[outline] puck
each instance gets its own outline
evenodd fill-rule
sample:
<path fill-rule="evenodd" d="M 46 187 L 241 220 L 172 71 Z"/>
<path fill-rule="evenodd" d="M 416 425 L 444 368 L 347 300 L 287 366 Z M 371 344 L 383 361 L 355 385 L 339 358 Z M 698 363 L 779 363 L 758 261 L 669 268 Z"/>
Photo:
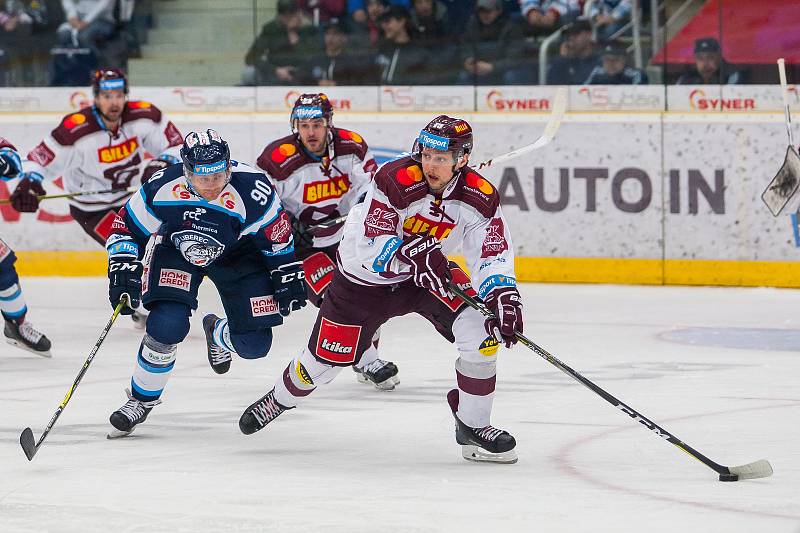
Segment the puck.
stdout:
<path fill-rule="evenodd" d="M 737 474 L 729 473 L 727 474 L 720 474 L 719 476 L 719 480 L 723 482 L 733 482 L 738 481 L 739 477 Z"/>

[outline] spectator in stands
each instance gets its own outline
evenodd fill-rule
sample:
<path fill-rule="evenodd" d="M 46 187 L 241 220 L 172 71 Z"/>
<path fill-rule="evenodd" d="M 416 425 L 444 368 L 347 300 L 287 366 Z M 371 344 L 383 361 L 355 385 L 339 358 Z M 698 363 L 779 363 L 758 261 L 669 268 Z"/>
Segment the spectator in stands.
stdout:
<path fill-rule="evenodd" d="M 520 9 L 523 17 L 527 23 L 525 30 L 525 35 L 531 36 L 544 36 L 550 34 L 563 25 L 570 22 L 580 15 L 582 2 L 578 0 L 520 0 Z"/>
<path fill-rule="evenodd" d="M 246 54 L 245 63 L 250 68 L 246 68 L 243 74 L 243 85 L 286 85 L 297 84 L 307 59 L 320 53 L 320 42 L 317 30 L 312 27 L 302 25 L 303 19 L 296 0 L 278 0 L 276 18 L 266 23 Z"/>
<path fill-rule="evenodd" d="M 67 21 L 60 26 L 57 33 L 58 44 L 67 47 L 81 47 L 90 49 L 96 60 L 102 64 L 106 63 L 102 48 L 103 44 L 115 36 L 117 29 L 117 22 L 114 17 L 115 0 L 62 0 L 62 5 Z"/>
<path fill-rule="evenodd" d="M 315 27 L 328 22 L 333 18 L 341 19 L 345 16 L 347 9 L 347 0 L 298 0 L 299 6 L 302 11 L 312 22 Z"/>
<path fill-rule="evenodd" d="M 441 2 L 437 0 L 412 0 L 412 8 L 410 12 L 411 18 L 411 23 L 417 35 L 422 43 L 429 47 L 444 45 L 450 32 L 449 27 L 448 8 Z"/>
<path fill-rule="evenodd" d="M 355 22 L 359 24 L 366 24 L 368 17 L 366 9 L 371 0 L 348 0 L 348 11 Z M 387 0 L 380 3 L 391 5 L 397 5 L 409 8 L 411 7 L 411 0 Z"/>
<path fill-rule="evenodd" d="M 565 40 L 561 48 L 561 56 L 554 59 L 548 69 L 547 76 L 547 83 L 553 85 L 579 85 L 585 82 L 594 68 L 600 62 L 599 57 L 595 50 L 592 38 L 592 27 L 588 19 L 581 17 L 563 28 L 563 33 Z"/>
<path fill-rule="evenodd" d="M 589 85 L 639 85 L 648 83 L 648 79 L 646 74 L 643 70 L 632 67 L 626 66 L 627 56 L 627 52 L 620 44 L 612 42 L 607 44 L 604 48 L 601 54 L 601 64 L 595 67 L 591 72 L 584 84 Z"/>
<path fill-rule="evenodd" d="M 49 51 L 55 42 L 55 30 L 63 20 L 60 0 L 19 0 L 15 2 L 5 2 L 0 10 L 0 86 L 32 86 L 45 85 L 47 81 L 47 65 L 49 61 Z"/>
<path fill-rule="evenodd" d="M 511 21 L 504 13 L 501 0 L 477 0 L 476 11 L 463 35 L 461 45 L 462 70 L 459 74 L 457 82 L 461 84 L 504 84 L 506 71 L 516 64 L 518 59 L 518 46 L 521 41 L 522 33 L 520 26 Z"/>
<path fill-rule="evenodd" d="M 354 23 L 353 34 L 350 41 L 354 43 L 358 46 L 375 49 L 382 35 L 382 31 L 378 21 L 381 15 L 386 12 L 389 6 L 389 0 L 366 0 L 365 6 L 366 10 L 366 21 L 362 23 Z"/>
<path fill-rule="evenodd" d="M 311 59 L 306 79 L 300 81 L 305 84 L 324 86 L 349 85 L 374 85 L 378 83 L 378 74 L 371 57 L 356 47 L 348 46 L 350 37 L 348 31 L 348 27 L 343 20 L 331 19 L 325 27 L 324 37 L 325 53 Z"/>
<path fill-rule="evenodd" d="M 626 24 L 629 22 L 632 9 L 632 4 L 631 0 L 597 0 L 590 6 L 589 17 L 595 28 L 597 39 L 601 42 L 607 41 Z"/>
<path fill-rule="evenodd" d="M 381 71 L 380 82 L 386 85 L 421 85 L 435 83 L 432 75 L 432 57 L 426 48 L 413 37 L 410 21 L 410 14 L 405 7 L 394 5 L 388 8 L 380 17 L 379 22 L 383 33 L 383 37 L 378 46 L 377 64 Z"/>
<path fill-rule="evenodd" d="M 465 29 L 474 12 L 475 8 L 476 0 L 436 0 L 441 3 L 448 9 L 448 26 L 450 35 L 460 35 Z M 503 0 L 506 2 L 512 2 L 515 7 L 514 11 L 518 13 L 519 9 L 518 0 Z"/>
<path fill-rule="evenodd" d="M 741 72 L 734 69 L 722 59 L 719 42 L 714 38 L 708 37 L 696 40 L 694 49 L 695 65 L 689 72 L 685 73 L 678 79 L 677 84 L 691 85 L 696 84 L 741 84 L 745 82 L 744 76 Z"/>

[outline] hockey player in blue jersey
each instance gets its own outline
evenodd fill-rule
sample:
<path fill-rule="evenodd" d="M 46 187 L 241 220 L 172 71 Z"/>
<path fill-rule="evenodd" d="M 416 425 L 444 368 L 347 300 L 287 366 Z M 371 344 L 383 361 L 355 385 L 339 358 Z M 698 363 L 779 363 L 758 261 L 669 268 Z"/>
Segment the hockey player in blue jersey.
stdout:
<path fill-rule="evenodd" d="M 42 356 L 50 357 L 51 342 L 46 336 L 34 328 L 32 324 L 26 320 L 27 308 L 19 283 L 18 275 L 14 266 L 16 259 L 14 251 L 0 238 L 0 312 L 4 320 L 4 335 L 8 343 Z M 0 179 L 9 180 L 19 176 L 22 170 L 21 160 L 14 146 L 0 136 Z"/>
<path fill-rule="evenodd" d="M 209 277 L 219 292 L 227 317 L 220 319 L 210 314 L 204 321 L 211 363 L 212 355 L 228 356 L 235 354 L 247 359 L 263 358 L 269 351 L 272 339 L 271 328 L 281 324 L 285 316 L 305 305 L 306 295 L 302 265 L 295 257 L 290 220 L 264 173 L 231 159 L 227 143 L 213 130 L 189 133 L 181 149 L 182 162 L 159 171 L 121 209 L 106 245 L 109 255 L 109 298 L 114 308 L 125 295 L 128 305 L 122 312 L 130 313 L 141 301 L 150 312 L 145 335 L 140 345 L 127 402 L 110 416 L 112 438 L 129 434 L 157 404 L 175 363 L 177 346 L 188 335 L 190 314 L 197 308 L 197 292 L 202 279 Z"/>

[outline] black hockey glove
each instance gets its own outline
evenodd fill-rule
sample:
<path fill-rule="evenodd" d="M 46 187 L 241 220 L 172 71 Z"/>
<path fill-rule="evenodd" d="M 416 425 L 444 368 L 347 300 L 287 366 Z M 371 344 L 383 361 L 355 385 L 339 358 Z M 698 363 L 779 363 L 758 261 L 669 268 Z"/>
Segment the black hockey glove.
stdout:
<path fill-rule="evenodd" d="M 430 235 L 414 235 L 404 239 L 403 243 L 397 252 L 397 257 L 402 261 L 410 265 L 414 283 L 418 286 L 440 295 L 445 298 L 452 297 L 446 287 L 451 279 L 451 274 L 447 258 L 443 255 L 440 242 L 434 237 Z"/>
<path fill-rule="evenodd" d="M 46 195 L 46 192 L 41 183 L 43 177 L 37 173 L 24 173 L 20 176 L 21 180 L 10 197 L 10 201 L 12 206 L 16 211 L 28 213 L 36 212 L 39 206 L 40 199 L 37 197 Z"/>
<path fill-rule="evenodd" d="M 520 294 L 515 287 L 496 287 L 484 297 L 485 306 L 494 313 L 494 317 L 486 319 L 485 326 L 487 334 L 492 335 L 499 341 L 503 342 L 508 349 L 518 341 L 514 332 L 523 333 L 522 302 Z"/>
<path fill-rule="evenodd" d="M 294 244 L 296 256 L 306 255 L 304 254 L 313 247 L 314 241 L 314 234 L 310 231 L 308 226 L 296 218 L 292 218 L 292 225 Z"/>
<path fill-rule="evenodd" d="M 124 315 L 133 314 L 135 308 L 139 307 L 141 300 L 142 280 L 143 266 L 137 259 L 131 256 L 109 257 L 109 266 L 108 270 L 109 284 L 109 298 L 112 308 L 116 308 L 123 295 L 127 295 L 128 299 L 128 303 L 122 307 L 120 313 Z"/>
<path fill-rule="evenodd" d="M 278 305 L 280 314 L 285 317 L 289 316 L 290 312 L 298 310 L 306 305 L 307 295 L 306 290 L 304 273 L 301 261 L 291 262 L 271 271 L 271 276 L 274 292 L 274 298 Z"/>

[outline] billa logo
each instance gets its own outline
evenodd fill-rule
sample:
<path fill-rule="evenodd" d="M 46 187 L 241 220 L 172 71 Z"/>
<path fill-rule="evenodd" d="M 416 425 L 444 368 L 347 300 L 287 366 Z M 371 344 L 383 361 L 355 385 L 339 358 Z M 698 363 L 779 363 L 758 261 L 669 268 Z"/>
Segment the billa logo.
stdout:
<path fill-rule="evenodd" d="M 236 206 L 236 199 L 235 195 L 231 192 L 227 191 L 220 196 L 219 201 L 220 205 L 230 210 L 234 210 Z"/>
<path fill-rule="evenodd" d="M 443 221 L 435 221 L 429 220 L 418 214 L 404 220 L 403 229 L 405 234 L 429 234 L 441 241 L 449 235 L 456 224 Z"/>
<path fill-rule="evenodd" d="M 137 137 L 133 137 L 119 144 L 105 147 L 98 149 L 98 160 L 102 163 L 115 163 L 126 159 L 135 154 L 139 146 Z"/>
<path fill-rule="evenodd" d="M 328 99 L 332 106 L 336 110 L 348 110 L 352 109 L 352 100 L 348 99 Z M 297 91 L 288 91 L 284 98 L 285 105 L 287 109 L 292 109 L 296 100 L 300 97 L 301 93 Z"/>
<path fill-rule="evenodd" d="M 305 203 L 312 204 L 342 197 L 350 188 L 351 183 L 347 175 L 345 174 L 328 179 L 309 183 L 304 185 L 303 199 Z"/>
<path fill-rule="evenodd" d="M 176 199 L 187 200 L 191 199 L 191 194 L 185 184 L 176 184 L 172 189 L 172 194 Z"/>
<path fill-rule="evenodd" d="M 700 111 L 744 110 L 752 110 L 756 108 L 754 98 L 707 98 L 704 90 L 700 89 L 696 89 L 690 92 L 689 99 L 691 108 Z"/>
<path fill-rule="evenodd" d="M 525 98 L 521 99 L 517 98 L 504 98 L 502 92 L 497 90 L 491 90 L 486 97 L 486 103 L 489 108 L 496 111 L 545 111 L 550 109 L 550 101 L 546 99 Z"/>
<path fill-rule="evenodd" d="M 469 130 L 469 126 L 465 123 L 459 123 L 455 125 L 455 129 L 456 133 L 461 133 Z"/>

